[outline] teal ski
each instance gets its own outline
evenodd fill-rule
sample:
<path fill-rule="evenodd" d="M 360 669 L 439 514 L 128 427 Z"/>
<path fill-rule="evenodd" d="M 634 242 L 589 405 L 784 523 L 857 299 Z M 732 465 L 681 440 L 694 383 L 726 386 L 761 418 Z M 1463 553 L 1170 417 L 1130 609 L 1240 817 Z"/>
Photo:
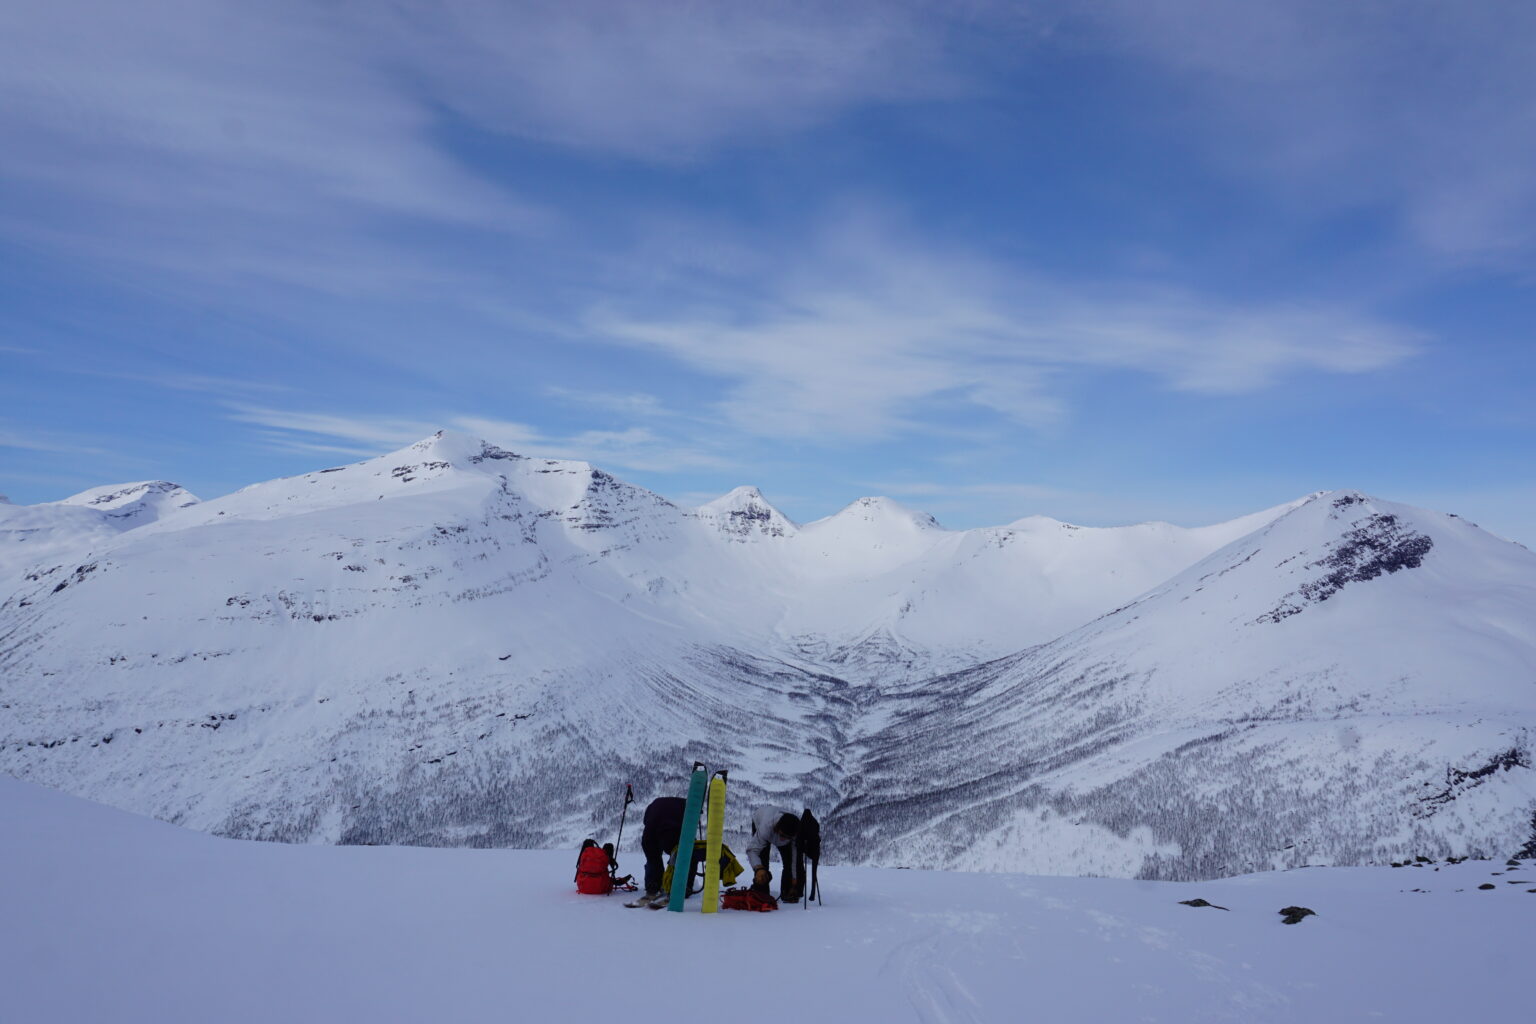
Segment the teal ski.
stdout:
<path fill-rule="evenodd" d="M 694 762 L 677 849 L 673 864 L 673 876 L 670 897 L 667 910 L 682 913 L 693 872 L 692 856 L 709 774 L 703 762 Z"/>

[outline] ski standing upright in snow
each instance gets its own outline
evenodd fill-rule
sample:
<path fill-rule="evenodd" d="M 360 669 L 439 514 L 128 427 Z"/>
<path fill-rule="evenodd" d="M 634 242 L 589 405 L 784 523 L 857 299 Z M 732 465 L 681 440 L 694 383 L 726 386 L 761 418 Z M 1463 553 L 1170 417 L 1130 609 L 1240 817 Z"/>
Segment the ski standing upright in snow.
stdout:
<path fill-rule="evenodd" d="M 707 822 L 702 911 L 707 914 L 719 911 L 719 896 L 724 817 L 725 817 L 727 771 L 716 771 L 708 784 L 708 817 Z"/>
<path fill-rule="evenodd" d="M 669 911 L 682 912 L 692 876 L 692 853 L 704 800 L 706 786 L 709 776 L 706 766 L 701 762 L 694 762 L 681 828 L 679 833 L 677 850 L 673 863 L 673 875 L 670 897 L 667 907 Z"/>

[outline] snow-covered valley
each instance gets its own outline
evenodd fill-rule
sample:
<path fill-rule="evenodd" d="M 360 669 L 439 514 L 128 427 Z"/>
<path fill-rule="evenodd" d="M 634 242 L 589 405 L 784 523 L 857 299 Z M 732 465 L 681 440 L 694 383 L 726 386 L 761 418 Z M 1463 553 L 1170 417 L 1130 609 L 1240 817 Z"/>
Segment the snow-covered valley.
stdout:
<path fill-rule="evenodd" d="M 1190 879 L 1312 864 L 1380 864 L 1412 856 L 1508 856 L 1536 840 L 1536 555 L 1453 517 L 1343 491 L 1322 493 L 1213 527 L 1082 528 L 1035 517 L 1003 527 L 955 532 L 883 498 L 862 499 L 827 520 L 796 525 L 747 487 L 699 508 L 684 508 L 585 464 L 517 456 L 462 435 L 442 434 L 382 458 L 269 482 L 200 504 L 172 485 L 139 485 L 135 517 L 107 518 L 127 490 L 107 487 L 55 505 L 0 508 L 0 771 L 218 835 L 293 841 L 542 848 L 568 845 L 605 824 L 623 782 L 653 796 L 677 791 L 693 759 L 731 769 L 734 798 L 804 804 L 822 812 L 836 859 L 885 865 Z"/>
<path fill-rule="evenodd" d="M 938 1024 L 1005 1020 L 1231 1022 L 1386 1020 L 1406 1024 L 1518 1019 L 1529 998 L 1523 965 L 1536 899 L 1536 862 L 1473 861 L 1400 868 L 1315 868 L 1193 883 L 830 867 L 823 870 L 824 906 L 702 916 L 691 899 L 684 914 L 623 909 L 618 897 L 581 896 L 570 885 L 574 852 L 302 846 L 243 842 L 201 835 L 0 777 L 0 865 L 5 1019 L 20 1022 L 259 1022 L 620 1019 L 643 1022 L 725 1015 L 744 1024 L 782 1020 L 790 1004 L 803 1021 L 909 1021 Z M 1278 912 L 1291 905 L 1316 912 L 1288 926 Z"/>

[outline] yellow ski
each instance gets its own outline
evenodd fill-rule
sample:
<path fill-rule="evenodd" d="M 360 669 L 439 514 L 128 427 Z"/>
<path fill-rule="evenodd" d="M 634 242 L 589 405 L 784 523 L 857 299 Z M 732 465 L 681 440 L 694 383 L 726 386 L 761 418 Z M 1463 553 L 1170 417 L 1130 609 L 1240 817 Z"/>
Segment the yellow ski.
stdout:
<path fill-rule="evenodd" d="M 720 867 L 726 797 L 726 771 L 716 771 L 708 787 L 708 815 L 706 832 L 705 869 L 701 909 L 703 913 L 713 913 L 719 910 Z"/>

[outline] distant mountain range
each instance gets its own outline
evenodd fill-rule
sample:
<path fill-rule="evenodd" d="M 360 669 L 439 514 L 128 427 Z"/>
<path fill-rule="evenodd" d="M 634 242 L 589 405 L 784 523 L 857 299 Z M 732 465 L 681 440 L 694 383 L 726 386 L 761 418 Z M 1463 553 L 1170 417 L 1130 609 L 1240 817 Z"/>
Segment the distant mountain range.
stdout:
<path fill-rule="evenodd" d="M 733 805 L 770 798 L 824 813 L 831 856 L 880 864 L 1192 878 L 1298 865 L 1513 853 L 1536 840 L 1536 555 L 1460 519 L 1344 491 L 1322 492 L 1218 526 L 1083 528 L 1035 516 L 1003 527 L 955 531 L 885 498 L 865 498 L 818 522 L 794 524 L 750 487 L 689 509 L 583 463 L 518 456 L 467 436 L 442 433 L 385 457 L 255 485 L 207 503 L 163 481 L 101 488 L 44 506 L 0 505 L 0 771 L 217 834 L 288 841 L 550 846 L 612 831 L 625 781 L 643 798 L 677 792 L 693 759 L 732 769 Z"/>

